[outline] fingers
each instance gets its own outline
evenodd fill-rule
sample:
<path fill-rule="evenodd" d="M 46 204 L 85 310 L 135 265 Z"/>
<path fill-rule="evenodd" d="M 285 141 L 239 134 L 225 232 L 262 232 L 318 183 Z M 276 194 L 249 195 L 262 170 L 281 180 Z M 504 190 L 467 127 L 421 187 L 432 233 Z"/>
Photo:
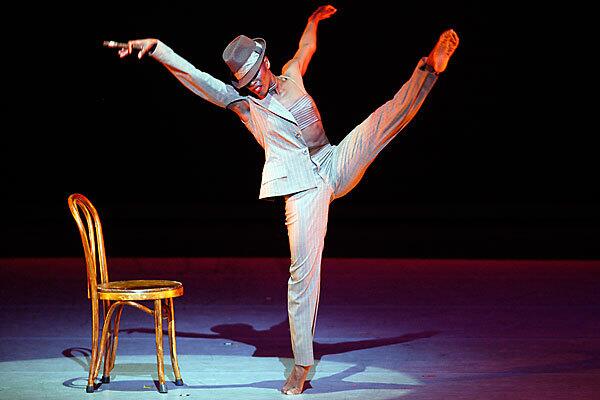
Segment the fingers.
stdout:
<path fill-rule="evenodd" d="M 119 57 L 122 58 L 123 58 L 131 54 L 133 50 L 133 42 L 135 41 L 130 41 L 128 42 L 127 43 L 127 47 L 125 48 L 120 48 L 118 52 Z"/>
<path fill-rule="evenodd" d="M 121 59 L 127 56 L 132 54 L 135 50 L 139 50 L 138 55 L 139 60 L 149 51 L 152 46 L 148 41 L 144 40 L 132 40 L 127 42 L 127 47 L 119 49 L 118 54 Z"/>

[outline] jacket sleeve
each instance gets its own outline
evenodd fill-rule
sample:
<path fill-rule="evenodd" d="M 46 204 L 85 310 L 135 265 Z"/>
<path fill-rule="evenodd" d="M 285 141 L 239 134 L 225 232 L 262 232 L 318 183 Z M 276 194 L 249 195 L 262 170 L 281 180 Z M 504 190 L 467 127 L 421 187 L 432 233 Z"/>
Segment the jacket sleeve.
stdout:
<path fill-rule="evenodd" d="M 232 102 L 244 99 L 233 86 L 225 83 L 198 69 L 186 60 L 177 54 L 169 47 L 158 40 L 158 42 L 155 49 L 150 55 L 166 67 L 181 83 L 195 94 L 208 101 L 222 108 L 224 108 Z"/>

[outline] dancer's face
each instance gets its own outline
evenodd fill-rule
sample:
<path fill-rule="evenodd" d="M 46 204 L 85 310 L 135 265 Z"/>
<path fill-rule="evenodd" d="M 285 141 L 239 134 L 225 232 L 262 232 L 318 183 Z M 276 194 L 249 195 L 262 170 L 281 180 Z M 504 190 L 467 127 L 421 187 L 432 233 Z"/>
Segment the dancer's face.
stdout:
<path fill-rule="evenodd" d="M 260 99 L 263 99 L 267 95 L 269 87 L 269 75 L 270 64 L 269 59 L 265 57 L 256 75 L 250 82 L 246 87 L 253 94 Z"/>

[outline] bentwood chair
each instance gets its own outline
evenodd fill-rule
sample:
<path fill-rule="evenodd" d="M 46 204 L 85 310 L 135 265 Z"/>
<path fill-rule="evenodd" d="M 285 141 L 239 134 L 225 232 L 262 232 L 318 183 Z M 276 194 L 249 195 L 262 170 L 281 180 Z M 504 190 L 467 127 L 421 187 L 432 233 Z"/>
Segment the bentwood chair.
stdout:
<path fill-rule="evenodd" d="M 88 297 L 91 301 L 92 315 L 92 350 L 86 392 L 91 393 L 95 391 L 95 380 L 98 375 L 102 358 L 104 358 L 102 383 L 110 383 L 110 373 L 114 366 L 118 342 L 119 324 L 124 306 L 129 305 L 153 316 L 155 329 L 157 365 L 160 393 L 167 393 L 164 370 L 163 351 L 163 319 L 167 319 L 171 361 L 176 385 L 182 386 L 183 382 L 179 369 L 176 351 L 175 324 L 173 298 L 183 295 L 183 286 L 180 282 L 165 280 L 139 280 L 113 281 L 109 280 L 101 223 L 96 209 L 86 197 L 80 194 L 71 194 L 68 199 L 69 208 L 77 224 L 82 240 L 87 270 L 87 281 Z M 100 319 L 99 310 L 101 302 L 103 307 L 103 325 L 101 338 L 99 342 Z M 136 301 L 154 301 L 153 310 Z M 82 211 L 84 219 L 79 215 Z"/>

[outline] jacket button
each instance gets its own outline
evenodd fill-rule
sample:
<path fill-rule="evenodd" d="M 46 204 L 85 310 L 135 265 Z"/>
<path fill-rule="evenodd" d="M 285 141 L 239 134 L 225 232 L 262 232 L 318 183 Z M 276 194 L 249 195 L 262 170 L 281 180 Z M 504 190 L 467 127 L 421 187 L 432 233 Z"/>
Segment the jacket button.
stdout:
<path fill-rule="evenodd" d="M 298 138 L 302 137 L 301 136 L 301 133 L 297 133 L 294 135 Z"/>
<path fill-rule="evenodd" d="M 304 154 L 308 154 L 308 149 L 305 148 L 303 151 Z"/>

